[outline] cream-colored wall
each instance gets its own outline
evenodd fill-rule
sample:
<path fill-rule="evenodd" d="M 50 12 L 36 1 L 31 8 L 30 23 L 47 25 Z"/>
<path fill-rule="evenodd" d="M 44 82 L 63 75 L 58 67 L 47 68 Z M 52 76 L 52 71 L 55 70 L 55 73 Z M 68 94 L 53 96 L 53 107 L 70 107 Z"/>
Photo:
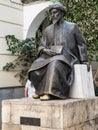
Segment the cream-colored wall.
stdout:
<path fill-rule="evenodd" d="M 0 0 L 0 87 L 19 86 L 20 84 L 16 78 L 13 76 L 17 73 L 15 71 L 9 72 L 3 71 L 3 66 L 8 62 L 13 61 L 16 57 L 11 55 L 6 49 L 7 49 L 6 41 L 5 40 L 5 36 L 8 35 L 15 35 L 17 38 L 22 39 L 23 39 L 23 6 L 21 5 L 15 4 L 10 2 L 10 0 Z"/>
<path fill-rule="evenodd" d="M 38 29 L 40 25 L 45 18 L 46 14 L 46 11 L 51 3 L 50 1 L 46 1 L 42 2 L 44 1 L 40 1 L 38 2 L 34 2 L 34 4 L 30 4 L 29 6 L 29 4 L 24 6 L 24 38 L 33 37 L 35 37 L 36 33 L 36 32 Z"/>

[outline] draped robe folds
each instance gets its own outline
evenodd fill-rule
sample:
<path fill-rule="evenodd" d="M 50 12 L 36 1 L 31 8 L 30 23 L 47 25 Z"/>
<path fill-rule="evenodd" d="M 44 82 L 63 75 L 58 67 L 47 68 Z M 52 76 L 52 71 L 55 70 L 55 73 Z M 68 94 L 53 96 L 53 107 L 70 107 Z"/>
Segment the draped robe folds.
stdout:
<path fill-rule="evenodd" d="M 36 92 L 36 94 L 40 95 L 49 94 L 56 97 L 63 99 L 68 98 L 69 91 L 72 84 L 74 80 L 74 70 L 73 68 L 74 64 L 86 62 L 87 60 L 86 46 L 85 41 L 80 31 L 75 23 L 67 22 L 68 21 L 64 21 L 58 26 L 53 24 L 47 27 L 44 32 L 39 49 L 39 54 L 38 58 L 34 61 L 31 67 L 28 72 L 29 78 L 33 84 L 35 88 Z M 63 47 L 61 52 L 60 54 L 50 55 L 46 54 L 43 50 L 45 48 L 50 49 L 51 47 L 52 46 L 61 46 Z"/>

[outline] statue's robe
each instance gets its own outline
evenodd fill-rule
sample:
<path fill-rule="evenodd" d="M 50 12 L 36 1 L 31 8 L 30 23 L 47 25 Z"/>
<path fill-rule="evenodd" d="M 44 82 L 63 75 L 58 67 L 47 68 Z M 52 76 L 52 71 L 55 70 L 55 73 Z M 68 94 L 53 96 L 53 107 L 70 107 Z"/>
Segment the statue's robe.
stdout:
<path fill-rule="evenodd" d="M 52 24 L 45 29 L 41 42 L 41 46 L 39 48 L 39 57 L 33 63 L 30 69 L 28 74 L 29 76 L 29 78 L 33 84 L 36 90 L 36 94 L 40 95 L 49 94 L 53 96 L 55 96 L 59 98 L 64 99 L 68 98 L 69 91 L 72 84 L 74 80 L 74 64 L 80 63 L 87 62 L 87 55 L 86 44 L 81 32 L 80 31 L 76 24 L 74 23 L 63 21 L 60 25 L 60 26 Z M 61 46 L 63 47 L 62 50 L 60 54 L 52 55 L 51 56 L 43 52 L 44 47 L 45 48 L 50 49 L 51 47 L 52 46 Z"/>

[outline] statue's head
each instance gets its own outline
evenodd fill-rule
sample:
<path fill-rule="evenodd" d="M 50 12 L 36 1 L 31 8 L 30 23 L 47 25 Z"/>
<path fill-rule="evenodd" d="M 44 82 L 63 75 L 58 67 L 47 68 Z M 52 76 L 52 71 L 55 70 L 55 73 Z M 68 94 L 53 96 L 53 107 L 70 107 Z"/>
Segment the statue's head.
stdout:
<path fill-rule="evenodd" d="M 51 18 L 54 24 L 55 23 L 56 23 L 61 20 L 64 15 L 66 14 L 67 10 L 65 6 L 61 3 L 59 2 L 57 2 L 55 3 L 51 5 L 50 4 L 49 12 L 51 16 Z"/>
<path fill-rule="evenodd" d="M 54 9 L 61 10 L 64 14 L 65 16 L 67 12 L 67 11 L 66 7 L 61 3 L 60 2 L 57 2 L 53 3 L 51 6 L 50 4 L 49 11 L 50 13 L 52 9 Z"/>

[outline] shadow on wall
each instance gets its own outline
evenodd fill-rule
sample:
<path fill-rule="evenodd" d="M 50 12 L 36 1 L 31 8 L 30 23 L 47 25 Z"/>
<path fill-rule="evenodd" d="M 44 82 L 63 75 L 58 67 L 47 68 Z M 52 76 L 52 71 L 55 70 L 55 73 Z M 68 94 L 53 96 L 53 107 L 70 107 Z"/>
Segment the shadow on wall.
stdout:
<path fill-rule="evenodd" d="M 22 3 L 27 4 L 31 3 L 32 2 L 41 1 L 43 0 L 21 0 Z M 47 1 L 49 0 L 45 0 L 43 1 Z"/>
<path fill-rule="evenodd" d="M 17 87 L 13 87 L 7 88 L 9 87 L 5 88 L 0 88 L 0 130 L 1 130 L 2 116 L 2 100 L 11 99 L 17 99 L 25 97 L 24 96 L 24 86 L 19 87 L 21 86 Z"/>
<path fill-rule="evenodd" d="M 97 68 L 93 77 L 94 85 L 95 92 L 95 95 L 98 96 L 98 70 Z"/>
<path fill-rule="evenodd" d="M 98 96 L 98 85 L 97 87 L 94 83 L 95 95 Z"/>

